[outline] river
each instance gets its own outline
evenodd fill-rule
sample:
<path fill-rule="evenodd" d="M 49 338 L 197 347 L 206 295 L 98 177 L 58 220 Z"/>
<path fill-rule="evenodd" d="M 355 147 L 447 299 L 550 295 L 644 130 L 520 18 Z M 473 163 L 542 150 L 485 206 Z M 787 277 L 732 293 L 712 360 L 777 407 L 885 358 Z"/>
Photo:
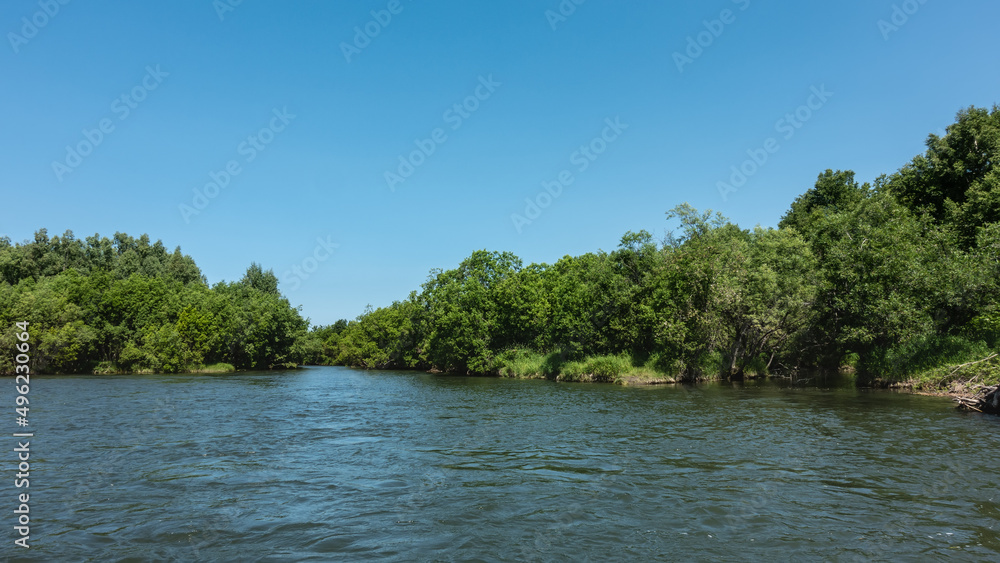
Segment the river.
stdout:
<path fill-rule="evenodd" d="M 33 377 L 31 392 L 31 549 L 13 546 L 16 499 L 14 437 L 5 450 L 5 539 L 0 557 L 14 561 L 431 561 L 792 560 L 797 561 L 940 560 L 997 561 L 1000 555 L 1000 418 L 957 412 L 948 399 L 834 386 L 765 383 L 643 387 L 459 377 L 412 372 L 368 372 L 329 366 L 290 371 L 212 376 L 201 375 Z"/>

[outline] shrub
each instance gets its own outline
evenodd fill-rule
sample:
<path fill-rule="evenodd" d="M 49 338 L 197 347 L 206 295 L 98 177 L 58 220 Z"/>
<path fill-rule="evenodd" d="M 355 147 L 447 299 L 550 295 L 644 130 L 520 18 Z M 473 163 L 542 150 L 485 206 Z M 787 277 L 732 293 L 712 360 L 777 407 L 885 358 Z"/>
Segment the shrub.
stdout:
<path fill-rule="evenodd" d="M 503 352 L 494 359 L 494 369 L 501 377 L 520 378 L 538 378 L 546 375 L 544 367 L 546 356 L 529 350 L 515 349 Z"/>
<path fill-rule="evenodd" d="M 568 362 L 562 365 L 560 372 L 559 379 L 566 381 L 590 381 L 615 382 L 634 371 L 630 357 L 623 355 L 608 355 L 588 358 L 575 362 Z"/>
<path fill-rule="evenodd" d="M 724 377 L 728 375 L 729 365 L 722 353 L 716 349 L 702 354 L 697 358 L 694 366 L 692 375 L 712 379 L 719 377 Z"/>

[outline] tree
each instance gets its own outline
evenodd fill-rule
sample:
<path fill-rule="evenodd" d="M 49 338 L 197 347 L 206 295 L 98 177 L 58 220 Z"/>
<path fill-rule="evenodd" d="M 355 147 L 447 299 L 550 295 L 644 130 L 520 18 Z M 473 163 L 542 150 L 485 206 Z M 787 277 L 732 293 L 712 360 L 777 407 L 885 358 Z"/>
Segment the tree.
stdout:
<path fill-rule="evenodd" d="M 692 240 L 713 230 L 721 227 L 728 223 L 727 219 L 717 212 L 713 215 L 711 208 L 700 215 L 697 210 L 686 202 L 665 213 L 667 220 L 678 219 L 681 224 L 682 236 L 676 237 L 671 230 L 667 235 L 666 244 L 675 248 L 688 241 Z"/>
<path fill-rule="evenodd" d="M 448 371 L 483 373 L 491 369 L 496 344 L 503 340 L 498 322 L 499 312 L 494 296 L 505 279 L 516 274 L 521 268 L 521 260 L 512 254 L 479 250 L 468 257 L 455 269 L 433 275 L 424 285 L 423 291 L 418 299 L 427 314 L 427 359 L 440 369 Z"/>
<path fill-rule="evenodd" d="M 854 180 L 854 171 L 833 171 L 828 169 L 818 177 L 815 186 L 796 199 L 779 223 L 779 228 L 794 228 L 804 234 L 811 233 L 815 224 L 826 215 L 851 210 L 869 195 L 870 188 L 868 184 L 861 186 Z"/>
<path fill-rule="evenodd" d="M 879 194 L 865 201 L 853 210 L 825 217 L 817 226 L 812 245 L 823 266 L 824 282 L 818 299 L 816 317 L 812 331 L 816 351 L 827 367 L 836 367 L 846 353 L 856 353 L 864 357 L 874 357 L 901 343 L 933 333 L 937 328 L 937 313 L 951 304 L 957 304 L 955 289 L 966 285 L 968 281 L 960 279 L 968 270 L 961 266 L 965 255 L 956 248 L 954 238 L 947 229 L 935 226 L 931 217 L 915 215 L 886 194 Z"/>
<path fill-rule="evenodd" d="M 948 126 L 946 136 L 929 135 L 926 143 L 927 152 L 918 156 L 888 180 L 886 190 L 912 211 L 927 211 L 936 221 L 955 224 L 966 248 L 974 243 L 978 227 L 1000 220 L 1000 177 L 995 166 L 1000 159 L 1000 106 L 995 105 L 992 110 L 970 107 L 958 113 L 955 124 Z"/>
<path fill-rule="evenodd" d="M 279 295 L 278 284 L 278 279 L 271 269 L 264 271 L 260 265 L 254 262 L 247 270 L 240 283 L 263 293 L 271 295 Z"/>
<path fill-rule="evenodd" d="M 38 230 L 32 241 L 11 245 L 9 239 L 0 239 L 0 319 L 29 321 L 34 342 L 33 367 L 43 372 L 119 371 L 124 370 L 178 371 L 198 367 L 204 362 L 228 361 L 244 368 L 289 365 L 301 359 L 307 321 L 278 293 L 276 276 L 253 263 L 240 283 L 208 288 L 195 262 L 177 248 L 169 255 L 161 241 L 152 242 L 148 234 L 135 238 L 119 232 L 111 239 L 96 234 L 80 242 L 70 231 L 50 239 L 45 229 Z M 0 372 L 9 373 L 14 365 L 0 359 Z"/>

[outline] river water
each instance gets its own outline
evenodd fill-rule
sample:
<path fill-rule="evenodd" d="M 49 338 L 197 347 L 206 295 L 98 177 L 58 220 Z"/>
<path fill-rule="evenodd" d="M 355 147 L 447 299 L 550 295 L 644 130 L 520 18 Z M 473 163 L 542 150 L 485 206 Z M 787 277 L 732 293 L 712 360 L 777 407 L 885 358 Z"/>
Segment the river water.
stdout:
<path fill-rule="evenodd" d="M 16 561 L 433 561 L 790 560 L 797 561 L 940 560 L 997 561 L 1000 554 L 1000 418 L 956 412 L 948 399 L 884 392 L 782 383 L 642 387 L 457 377 L 408 372 L 376 372 L 320 367 L 291 371 L 230 375 L 34 377 L 31 390 L 31 550 L 13 546 L 16 499 L 14 437 L 4 459 L 5 536 L 0 558 Z"/>

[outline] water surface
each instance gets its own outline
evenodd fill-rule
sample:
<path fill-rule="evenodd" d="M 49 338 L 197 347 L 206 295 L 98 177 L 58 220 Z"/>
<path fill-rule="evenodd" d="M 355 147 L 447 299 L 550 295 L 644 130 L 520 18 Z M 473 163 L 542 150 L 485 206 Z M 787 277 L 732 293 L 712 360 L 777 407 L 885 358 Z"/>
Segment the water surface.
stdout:
<path fill-rule="evenodd" d="M 956 412 L 946 398 L 778 383 L 631 388 L 609 385 L 455 377 L 405 372 L 368 372 L 338 368 L 309 368 L 304 370 L 230 375 L 37 377 L 32 380 L 32 550 L 14 549 L 10 530 L 0 553 L 4 559 L 47 561 L 366 561 L 653 560 L 994 561 L 1000 558 L 1000 418 Z M 9 437 L 4 466 L 12 477 L 14 439 Z M 4 488 L 12 509 L 16 494 L 10 479 Z"/>

